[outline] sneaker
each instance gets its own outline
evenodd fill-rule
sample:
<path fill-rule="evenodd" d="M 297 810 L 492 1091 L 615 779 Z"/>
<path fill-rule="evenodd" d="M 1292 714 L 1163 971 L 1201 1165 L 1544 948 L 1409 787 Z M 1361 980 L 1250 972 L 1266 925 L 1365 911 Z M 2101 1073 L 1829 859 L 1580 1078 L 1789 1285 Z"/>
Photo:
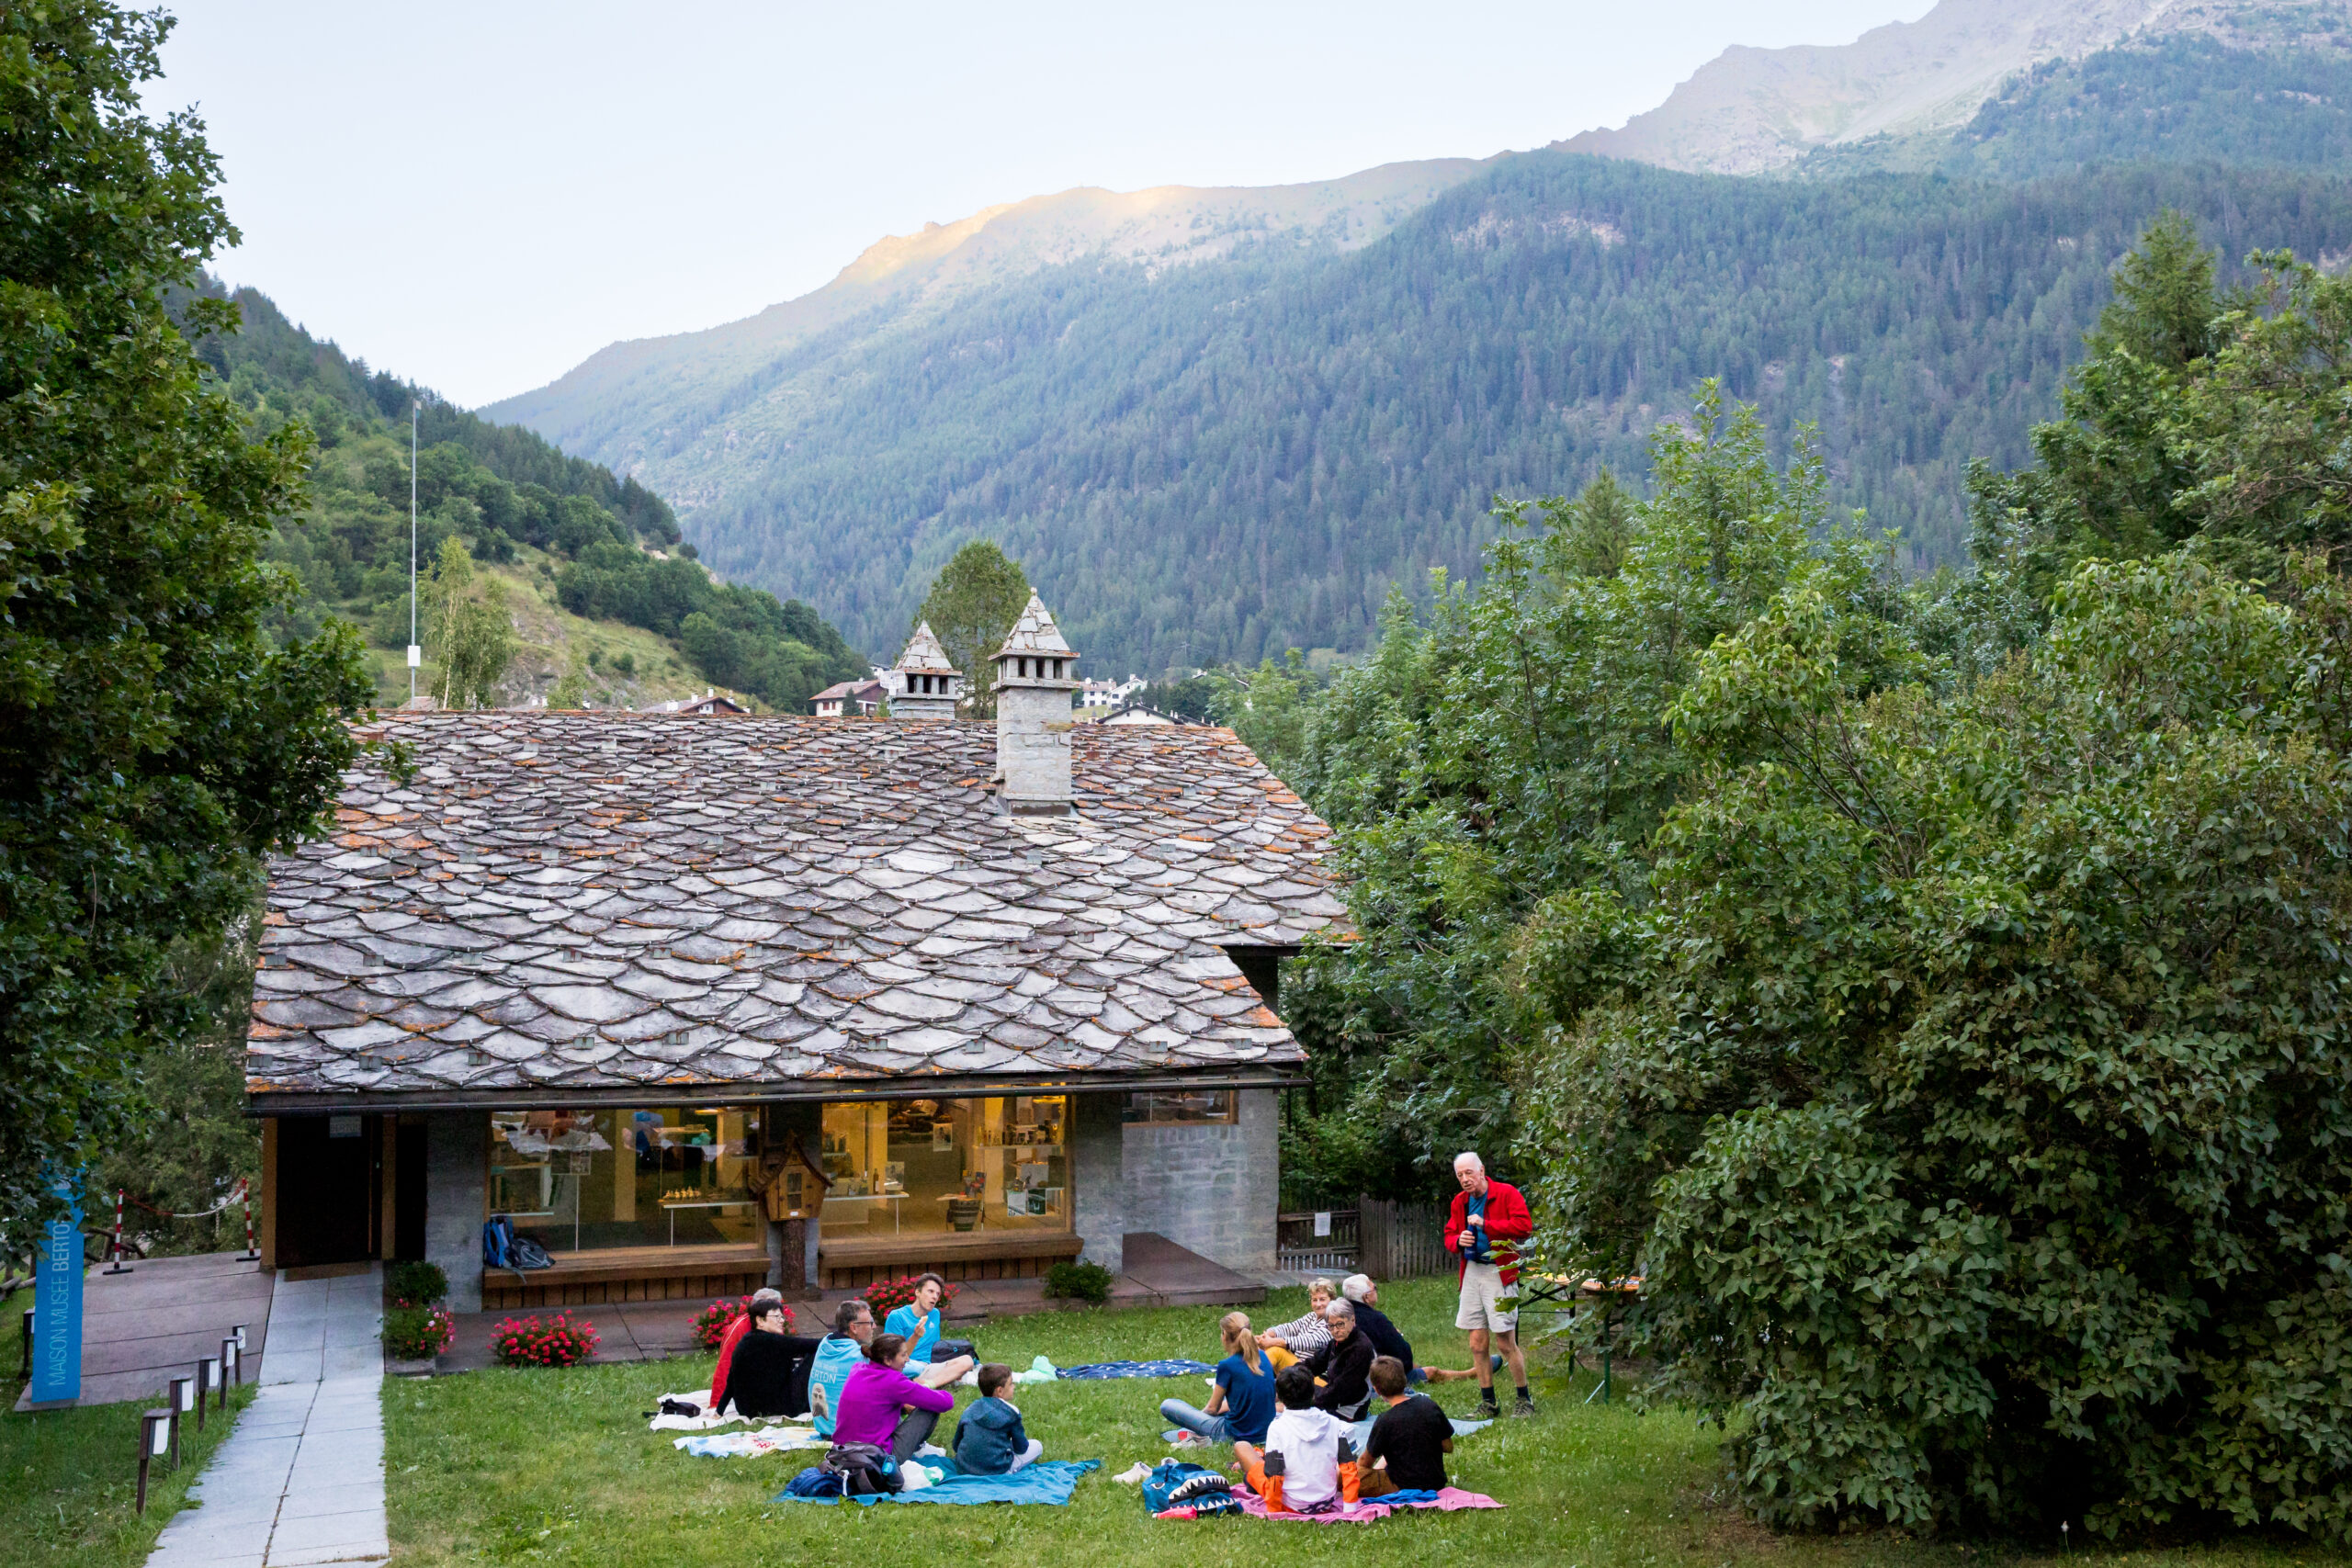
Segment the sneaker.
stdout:
<path fill-rule="evenodd" d="M 1494 1420 L 1500 1416 L 1499 1406 L 1491 1393 L 1482 1399 L 1472 1414 L 1474 1419 Z"/>
<path fill-rule="evenodd" d="M 1532 1397 L 1521 1396 L 1515 1400 L 1512 1414 L 1516 1417 L 1532 1417 L 1536 1413 L 1536 1407 Z"/>

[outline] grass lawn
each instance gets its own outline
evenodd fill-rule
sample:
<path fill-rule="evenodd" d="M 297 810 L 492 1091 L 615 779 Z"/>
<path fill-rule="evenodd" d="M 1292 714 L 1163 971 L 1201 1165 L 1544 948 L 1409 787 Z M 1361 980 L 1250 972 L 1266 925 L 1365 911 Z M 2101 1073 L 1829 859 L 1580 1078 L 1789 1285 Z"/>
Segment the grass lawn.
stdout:
<path fill-rule="evenodd" d="M 707 1359 L 561 1371 L 499 1371 L 387 1385 L 388 1490 L 395 1568 L 477 1562 L 570 1563 L 596 1568 L 728 1568 L 801 1562 L 831 1568 L 1097 1568 L 1109 1563 L 1191 1568 L 1321 1562 L 1363 1568 L 1544 1564 L 1566 1568 L 1708 1568 L 1759 1561 L 1792 1568 L 1871 1568 L 1887 1562 L 1958 1568 L 2034 1560 L 2040 1553 L 1923 1544 L 1883 1533 L 1828 1540 L 1772 1538 L 1716 1500 L 1715 1438 L 1686 1417 L 1580 1403 L 1593 1378 L 1537 1374 L 1538 1417 L 1503 1421 L 1461 1441 L 1450 1468 L 1455 1483 L 1505 1501 L 1504 1511 L 1402 1515 L 1367 1526 L 1274 1525 L 1238 1518 L 1165 1523 L 1146 1516 L 1135 1489 L 1109 1479 L 1134 1462 L 1167 1456 L 1156 1407 L 1161 1397 L 1205 1398 L 1199 1380 L 1057 1382 L 1015 1390 L 1028 1428 L 1053 1459 L 1102 1459 L 1105 1469 L 1082 1480 L 1071 1506 L 815 1506 L 768 1501 L 815 1453 L 737 1461 L 687 1458 L 643 1422 L 659 1394 L 703 1385 L 712 1363 Z M 1023 1365 L 1040 1352 L 1060 1363 L 1186 1355 L 1212 1360 L 1217 1309 L 1050 1314 L 986 1324 L 974 1336 L 986 1358 Z M 2346 1555 L 2290 1541 L 2171 1551 L 2075 1550 L 2085 1567 L 2216 1568 L 2346 1563 Z M 1466 1360 L 1447 1281 L 1412 1281 L 1384 1289 L 1384 1303 L 1426 1360 L 1457 1366 Z M 1261 1325 L 1297 1314 L 1305 1295 L 1290 1291 L 1252 1314 Z M 1476 1399 L 1475 1384 L 1443 1387 L 1440 1402 L 1464 1415 Z"/>
<path fill-rule="evenodd" d="M 181 1507 L 186 1489 L 232 1424 L 216 1411 L 209 1416 L 204 1435 L 196 1435 L 191 1416 L 182 1427 L 183 1462 L 177 1473 L 160 1463 L 152 1471 L 148 1508 L 143 1517 L 134 1513 L 140 1417 L 146 1403 L 22 1415 L 8 1410 L 20 1393 L 21 1314 L 33 1302 L 28 1290 L 0 1302 L 0 1565 L 72 1563 L 76 1568 L 135 1568 L 144 1562 L 164 1525 Z M 232 1392 L 232 1416 L 252 1398 L 252 1385 Z"/>

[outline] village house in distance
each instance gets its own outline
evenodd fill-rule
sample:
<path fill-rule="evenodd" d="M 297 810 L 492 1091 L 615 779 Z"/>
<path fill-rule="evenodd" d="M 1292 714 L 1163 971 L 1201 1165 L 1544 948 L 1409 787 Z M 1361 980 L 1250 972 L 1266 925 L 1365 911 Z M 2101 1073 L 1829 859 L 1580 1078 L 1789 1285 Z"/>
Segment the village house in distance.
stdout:
<path fill-rule="evenodd" d="M 267 1266 L 426 1257 L 447 1271 L 458 1310 L 706 1296 L 772 1280 L 789 1288 L 847 1287 L 917 1268 L 967 1280 L 1029 1276 L 1080 1255 L 1119 1269 L 1129 1238 L 1163 1238 L 1238 1271 L 1274 1264 L 1277 1089 L 1303 1081 L 1304 1054 L 1278 1014 L 1277 960 L 1350 929 L 1325 860 L 1329 829 L 1226 729 L 1073 724 L 1076 654 L 1035 596 L 994 660 L 994 724 L 954 719 L 963 680 L 925 627 L 908 645 L 888 717 L 548 712 L 400 713 L 373 732 L 410 749 L 413 775 L 369 764 L 346 776 L 332 838 L 274 859 L 248 1050 L 248 1106 L 264 1126 Z M 526 1273 L 482 1268 L 480 1232 L 493 1213 L 546 1247 L 555 1266 Z"/>

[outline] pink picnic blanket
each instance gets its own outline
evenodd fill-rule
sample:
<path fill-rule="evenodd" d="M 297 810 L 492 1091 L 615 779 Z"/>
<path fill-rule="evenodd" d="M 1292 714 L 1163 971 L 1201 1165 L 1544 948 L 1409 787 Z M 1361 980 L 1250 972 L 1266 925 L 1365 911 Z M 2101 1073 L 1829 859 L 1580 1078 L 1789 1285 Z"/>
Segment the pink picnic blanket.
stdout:
<path fill-rule="evenodd" d="M 1365 1501 L 1321 1513 L 1305 1514 L 1288 1511 L 1270 1516 L 1262 1500 L 1246 1486 L 1236 1485 L 1232 1494 L 1250 1517 L 1283 1522 L 1338 1523 L 1362 1523 L 1380 1520 L 1400 1507 L 1436 1509 L 1440 1511 L 1499 1508 L 1505 1506 L 1489 1496 L 1448 1486 L 1432 1499 L 1398 1502 Z M 1165 1511 L 1156 1517 L 1188 1518 L 1193 1517 L 1193 1509 L 1181 1507 Z"/>

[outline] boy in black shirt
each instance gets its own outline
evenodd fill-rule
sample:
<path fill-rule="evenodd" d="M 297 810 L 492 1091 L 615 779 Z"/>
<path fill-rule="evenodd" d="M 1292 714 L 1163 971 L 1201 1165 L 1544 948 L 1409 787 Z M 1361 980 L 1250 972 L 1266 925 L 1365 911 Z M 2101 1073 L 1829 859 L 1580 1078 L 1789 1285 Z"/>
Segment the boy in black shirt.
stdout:
<path fill-rule="evenodd" d="M 1388 1404 L 1374 1422 L 1363 1453 L 1360 1496 L 1367 1502 L 1394 1490 L 1440 1491 L 1449 1485 L 1442 1457 L 1453 1450 L 1451 1418 L 1427 1395 L 1408 1394 L 1405 1367 L 1395 1358 L 1384 1356 L 1373 1359 L 1368 1375 L 1372 1390 Z"/>

